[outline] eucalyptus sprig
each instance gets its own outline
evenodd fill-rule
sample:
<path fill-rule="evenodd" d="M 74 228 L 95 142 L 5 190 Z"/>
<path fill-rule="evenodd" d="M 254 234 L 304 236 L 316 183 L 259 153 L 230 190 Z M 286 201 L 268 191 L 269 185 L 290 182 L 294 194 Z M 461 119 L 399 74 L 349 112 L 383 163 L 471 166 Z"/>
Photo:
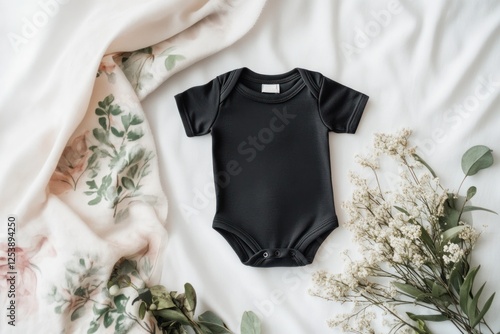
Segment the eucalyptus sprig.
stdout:
<path fill-rule="evenodd" d="M 131 307 L 138 303 L 135 313 L 125 313 L 134 321 L 147 332 L 152 334 L 157 332 L 149 323 L 146 318 L 154 318 L 157 326 L 163 334 L 188 334 L 187 328 L 191 328 L 196 334 L 232 334 L 222 319 L 211 311 L 207 311 L 195 318 L 195 312 L 197 304 L 197 295 L 191 283 L 185 283 L 183 294 L 176 291 L 168 291 L 166 287 L 161 285 L 147 286 L 137 286 L 134 281 L 144 283 L 140 278 L 135 261 L 122 258 L 115 266 L 107 285 L 108 292 L 115 300 L 123 295 L 118 293 L 123 289 L 130 288 L 135 289 L 137 296 L 130 304 Z M 252 311 L 245 311 L 242 317 L 240 334 L 261 334 L 259 318 Z M 128 304 L 128 297 L 124 303 Z M 123 305 L 124 310 L 127 305 Z"/>
<path fill-rule="evenodd" d="M 373 152 L 367 157 L 359 157 L 359 163 L 373 172 L 373 178 L 365 178 L 353 173 L 350 178 L 355 187 L 352 199 L 344 205 L 351 218 L 345 225 L 352 233 L 361 250 L 361 260 L 354 260 L 347 256 L 346 270 L 339 274 L 332 274 L 324 271 L 315 273 L 312 294 L 330 300 L 355 303 L 353 313 L 342 314 L 329 321 L 330 326 L 342 328 L 344 332 L 373 333 L 374 308 L 381 309 L 386 316 L 384 324 L 390 327 L 389 333 L 407 333 L 430 334 L 429 323 L 447 321 L 453 324 L 460 333 L 495 333 L 484 318 L 493 303 L 495 292 L 487 297 L 484 304 L 482 296 L 485 291 L 486 282 L 477 289 L 475 282 L 480 266 L 472 267 L 470 262 L 472 250 L 480 234 L 466 220 L 465 213 L 478 210 L 494 212 L 484 208 L 471 205 L 470 200 L 477 194 L 477 188 L 471 185 L 462 197 L 459 192 L 466 178 L 493 164 L 492 150 L 483 145 L 475 146 L 466 151 L 462 158 L 464 177 L 456 193 L 443 187 L 434 171 L 416 152 L 416 148 L 409 145 L 410 130 L 403 130 L 396 134 L 376 134 Z M 387 156 L 399 164 L 399 183 L 386 185 L 381 182 L 380 156 Z"/>

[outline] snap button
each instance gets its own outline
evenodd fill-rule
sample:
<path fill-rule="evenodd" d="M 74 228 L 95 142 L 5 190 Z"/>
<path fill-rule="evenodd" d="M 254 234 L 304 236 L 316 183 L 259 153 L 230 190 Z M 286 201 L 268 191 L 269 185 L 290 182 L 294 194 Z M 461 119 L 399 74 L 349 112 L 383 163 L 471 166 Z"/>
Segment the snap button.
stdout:
<path fill-rule="evenodd" d="M 279 252 L 278 250 L 274 252 L 274 255 L 278 257 L 281 255 L 280 250 Z"/>
<path fill-rule="evenodd" d="M 264 259 L 265 258 L 269 257 L 269 253 L 268 252 L 264 252 L 263 255 Z"/>

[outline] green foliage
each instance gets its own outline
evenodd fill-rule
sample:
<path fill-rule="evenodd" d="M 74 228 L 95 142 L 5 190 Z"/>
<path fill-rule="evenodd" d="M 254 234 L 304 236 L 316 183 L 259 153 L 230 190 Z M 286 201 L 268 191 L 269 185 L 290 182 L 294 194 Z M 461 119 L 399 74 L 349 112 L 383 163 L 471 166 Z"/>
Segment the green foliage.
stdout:
<path fill-rule="evenodd" d="M 156 321 L 157 326 L 161 329 L 163 334 L 169 334 L 188 333 L 187 328 L 191 328 L 196 334 L 232 334 L 221 318 L 211 311 L 207 311 L 195 318 L 195 314 L 197 302 L 197 295 L 193 286 L 189 283 L 184 284 L 184 292 L 169 291 L 162 285 L 138 288 L 131 282 L 135 279 L 140 280 L 136 262 L 126 259 L 121 259 L 115 266 L 106 287 L 111 291 L 115 287 L 125 288 L 131 287 L 137 290 L 137 297 L 129 304 L 129 298 L 123 294 L 119 294 L 113 297 L 112 305 L 101 308 L 94 307 L 94 313 L 96 317 L 92 321 L 90 328 L 100 325 L 101 318 L 105 328 L 109 327 L 115 322 L 115 326 L 129 318 L 144 322 L 140 327 L 147 328 L 145 320 L 152 316 Z M 252 312 L 245 312 L 242 317 L 241 328 L 241 334 L 260 334 L 260 319 Z M 127 308 L 131 309 L 137 302 L 139 306 L 135 308 L 136 314 L 128 313 Z M 155 333 L 152 328 L 149 333 Z"/>
<path fill-rule="evenodd" d="M 114 216 L 122 219 L 126 217 L 127 210 L 118 211 L 118 206 L 125 200 L 143 195 L 140 191 L 142 178 L 149 174 L 150 161 L 154 158 L 154 153 L 139 145 L 133 144 L 144 136 L 144 132 L 140 125 L 145 121 L 142 117 L 131 112 L 125 113 L 118 104 L 114 103 L 114 97 L 111 93 L 98 103 L 95 113 L 98 118 L 99 127 L 92 129 L 92 135 L 99 143 L 88 148 L 93 152 L 89 158 L 87 169 L 90 170 L 89 179 L 86 183 L 90 190 L 83 192 L 89 196 L 95 196 L 87 204 L 93 206 L 106 201 L 114 211 Z M 101 169 L 100 163 L 103 159 L 107 159 L 109 173 L 102 177 L 100 184 L 95 180 Z"/>

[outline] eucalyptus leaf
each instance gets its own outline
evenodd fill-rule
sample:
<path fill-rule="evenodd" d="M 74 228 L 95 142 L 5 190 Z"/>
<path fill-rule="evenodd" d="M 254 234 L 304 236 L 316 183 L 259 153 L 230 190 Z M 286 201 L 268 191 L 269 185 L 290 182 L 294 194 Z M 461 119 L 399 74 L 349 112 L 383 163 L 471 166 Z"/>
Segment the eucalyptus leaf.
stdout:
<path fill-rule="evenodd" d="M 472 147 L 466 151 L 462 157 L 462 169 L 465 175 L 468 176 L 475 175 L 479 170 L 484 169 L 490 167 L 493 163 L 493 158 L 491 149 L 483 145 L 478 145 Z"/>
<path fill-rule="evenodd" d="M 471 186 L 467 191 L 467 194 L 466 201 L 470 200 L 477 192 L 477 188 L 475 186 Z"/>
<path fill-rule="evenodd" d="M 424 292 L 417 288 L 412 285 L 404 283 L 393 281 L 392 284 L 398 289 L 404 293 L 413 297 L 418 298 L 423 296 L 427 294 Z"/>
<path fill-rule="evenodd" d="M 467 313 L 469 317 L 469 319 L 473 319 L 477 316 L 478 310 L 478 302 L 484 288 L 486 284 L 486 283 L 487 282 L 483 283 L 479 290 L 476 293 L 468 305 L 468 311 Z"/>
<path fill-rule="evenodd" d="M 197 298 L 196 293 L 193 287 L 190 283 L 185 283 L 184 287 L 185 291 L 185 296 L 186 298 L 184 303 L 184 307 L 185 307 L 187 311 L 192 312 L 194 313 L 196 308 Z"/>
<path fill-rule="evenodd" d="M 499 214 L 496 212 L 485 208 L 474 206 L 466 206 L 463 208 L 463 212 L 474 211 L 478 210 L 485 211 L 495 214 Z"/>
<path fill-rule="evenodd" d="M 439 297 L 447 293 L 447 290 L 439 284 L 435 282 L 434 283 L 432 287 L 432 296 L 435 297 Z"/>
<path fill-rule="evenodd" d="M 216 324 L 220 326 L 226 327 L 222 319 L 213 312 L 211 311 L 207 311 L 198 316 L 199 321 L 204 322 L 208 322 Z"/>
<path fill-rule="evenodd" d="M 468 310 L 468 307 L 467 307 L 470 297 L 471 290 L 474 282 L 475 277 L 477 273 L 480 268 L 480 266 L 478 266 L 478 267 L 471 269 L 468 273 L 462 285 L 460 286 L 459 297 L 460 306 L 463 312 L 467 314 Z"/>
<path fill-rule="evenodd" d="M 441 243 L 442 247 L 443 247 L 454 238 L 458 236 L 458 234 L 466 227 L 463 225 L 459 225 L 461 226 L 456 226 L 449 229 L 445 231 L 441 234 L 442 239 Z"/>
<path fill-rule="evenodd" d="M 188 319 L 180 310 L 176 309 L 160 309 L 162 310 L 157 310 L 153 311 L 153 315 L 154 314 L 156 318 L 160 317 L 165 321 L 175 321 L 180 323 L 184 325 L 190 325 L 190 323 Z"/>
<path fill-rule="evenodd" d="M 260 334 L 261 332 L 261 324 L 260 320 L 254 312 L 250 311 L 245 311 L 243 314 L 242 318 L 241 327 L 241 334 Z"/>
<path fill-rule="evenodd" d="M 131 114 L 126 114 L 128 115 L 122 115 L 121 118 L 122 123 L 125 129 L 125 131 L 128 131 L 129 125 L 130 127 Z"/>
<path fill-rule="evenodd" d="M 439 322 L 448 320 L 450 319 L 446 316 L 442 314 L 426 315 L 417 315 L 410 312 L 406 312 L 409 318 L 415 321 L 421 320 L 424 321 L 428 321 Z"/>
<path fill-rule="evenodd" d="M 139 307 L 139 317 L 141 320 L 144 319 L 146 313 L 147 307 L 147 306 L 145 302 L 141 302 L 140 306 Z"/>
<path fill-rule="evenodd" d="M 231 331 L 230 331 L 226 328 L 217 324 L 216 324 L 209 322 L 200 322 L 199 324 L 204 326 L 209 329 L 211 333 L 216 334 L 231 334 Z"/>
<path fill-rule="evenodd" d="M 482 310 L 480 312 L 477 317 L 474 318 L 471 322 L 471 327 L 473 327 L 473 328 L 477 326 L 483 318 L 491 306 L 492 303 L 495 296 L 495 293 L 493 293 L 490 297 L 485 303 Z"/>
<path fill-rule="evenodd" d="M 436 177 L 436 175 L 434 171 L 420 156 L 415 153 L 413 156 L 415 159 L 416 160 L 425 166 L 432 175 L 434 177 Z"/>
<path fill-rule="evenodd" d="M 168 292 L 165 287 L 160 285 L 157 285 L 152 287 L 151 286 L 150 290 L 152 297 L 152 302 L 156 304 L 157 306 L 157 310 L 167 309 L 171 308 L 175 308 L 176 306 L 172 299 L 171 295 Z"/>

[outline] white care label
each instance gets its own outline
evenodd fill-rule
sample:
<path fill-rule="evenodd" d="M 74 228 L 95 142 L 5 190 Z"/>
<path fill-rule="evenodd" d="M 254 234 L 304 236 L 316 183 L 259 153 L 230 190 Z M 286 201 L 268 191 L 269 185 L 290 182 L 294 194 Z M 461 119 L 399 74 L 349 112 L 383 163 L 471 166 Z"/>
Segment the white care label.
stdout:
<path fill-rule="evenodd" d="M 280 85 L 278 84 L 262 84 L 262 93 L 280 93 Z"/>

